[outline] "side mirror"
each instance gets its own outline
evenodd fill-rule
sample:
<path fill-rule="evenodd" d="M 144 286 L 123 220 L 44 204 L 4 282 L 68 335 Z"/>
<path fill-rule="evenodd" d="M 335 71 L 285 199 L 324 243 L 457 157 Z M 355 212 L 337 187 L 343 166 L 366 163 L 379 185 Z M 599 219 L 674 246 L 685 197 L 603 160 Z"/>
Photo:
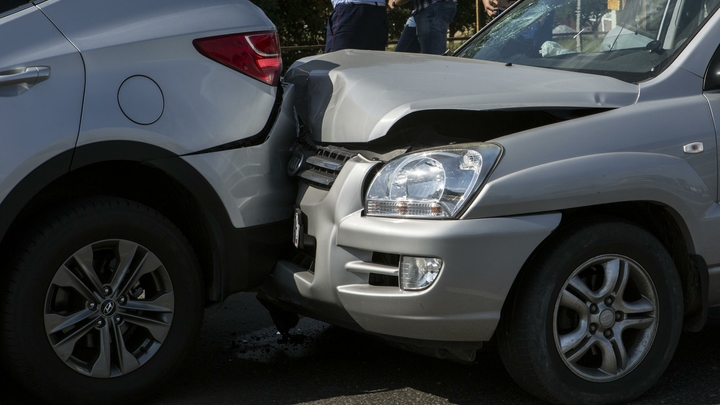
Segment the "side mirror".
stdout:
<path fill-rule="evenodd" d="M 720 90 L 720 47 L 718 47 L 714 54 L 706 71 L 704 80 L 703 91 L 709 91 Z"/>

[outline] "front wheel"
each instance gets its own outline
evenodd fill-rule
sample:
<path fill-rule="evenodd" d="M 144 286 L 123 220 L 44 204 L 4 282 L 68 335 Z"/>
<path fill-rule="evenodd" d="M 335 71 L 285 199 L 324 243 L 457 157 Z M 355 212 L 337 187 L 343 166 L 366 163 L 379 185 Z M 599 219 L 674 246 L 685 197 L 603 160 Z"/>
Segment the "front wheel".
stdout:
<path fill-rule="evenodd" d="M 114 403 L 140 395 L 155 387 L 177 369 L 188 354 L 201 326 L 203 303 L 197 260 L 188 242 L 176 227 L 156 211 L 131 201 L 107 197 L 81 201 L 59 211 L 26 238 L 10 272 L 3 308 L 2 329 L 4 357 L 11 373 L 32 392 L 54 403 Z"/>
<path fill-rule="evenodd" d="M 506 305 L 498 332 L 500 353 L 506 368 L 519 385 L 535 395 L 555 403 L 574 404 L 605 404 L 625 402 L 642 394 L 656 382 L 669 363 L 678 341 L 682 325 L 683 303 L 680 281 L 672 259 L 659 241 L 645 230 L 629 223 L 603 220 L 572 227 L 560 233 L 552 245 L 541 252 L 524 274 L 516 291 Z"/>

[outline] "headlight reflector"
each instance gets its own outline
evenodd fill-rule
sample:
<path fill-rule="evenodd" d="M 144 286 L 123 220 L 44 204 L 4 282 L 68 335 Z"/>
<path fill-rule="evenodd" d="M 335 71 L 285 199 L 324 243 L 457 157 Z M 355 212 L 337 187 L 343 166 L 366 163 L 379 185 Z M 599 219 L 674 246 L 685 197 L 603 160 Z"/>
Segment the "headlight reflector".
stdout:
<path fill-rule="evenodd" d="M 449 218 L 455 216 L 483 182 L 501 152 L 500 146 L 493 144 L 477 144 L 463 147 L 446 147 L 403 155 L 387 163 L 375 177 L 366 195 L 366 215 L 377 216 L 428 218 Z"/>

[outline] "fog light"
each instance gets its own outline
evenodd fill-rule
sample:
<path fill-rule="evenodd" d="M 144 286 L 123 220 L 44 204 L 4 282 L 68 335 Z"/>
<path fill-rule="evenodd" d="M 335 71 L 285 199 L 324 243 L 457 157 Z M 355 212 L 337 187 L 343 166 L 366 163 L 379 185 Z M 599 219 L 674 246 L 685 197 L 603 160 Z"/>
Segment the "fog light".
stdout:
<path fill-rule="evenodd" d="M 430 287 L 438 276 L 442 266 L 442 260 L 435 258 L 427 258 L 403 256 L 400 265 L 400 282 L 402 290 L 420 290 Z"/>

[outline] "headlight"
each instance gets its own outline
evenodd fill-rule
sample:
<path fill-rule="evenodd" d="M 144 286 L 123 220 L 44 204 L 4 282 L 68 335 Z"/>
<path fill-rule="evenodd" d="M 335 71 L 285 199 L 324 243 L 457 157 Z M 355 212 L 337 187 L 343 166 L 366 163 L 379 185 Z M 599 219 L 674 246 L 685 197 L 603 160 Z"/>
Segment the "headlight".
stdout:
<path fill-rule="evenodd" d="M 482 143 L 467 145 L 460 147 L 442 147 L 401 156 L 387 163 L 376 175 L 366 195 L 365 206 L 367 215 L 378 216 L 420 218 L 451 218 L 457 215 L 482 184 L 502 152 L 500 145 Z"/>

